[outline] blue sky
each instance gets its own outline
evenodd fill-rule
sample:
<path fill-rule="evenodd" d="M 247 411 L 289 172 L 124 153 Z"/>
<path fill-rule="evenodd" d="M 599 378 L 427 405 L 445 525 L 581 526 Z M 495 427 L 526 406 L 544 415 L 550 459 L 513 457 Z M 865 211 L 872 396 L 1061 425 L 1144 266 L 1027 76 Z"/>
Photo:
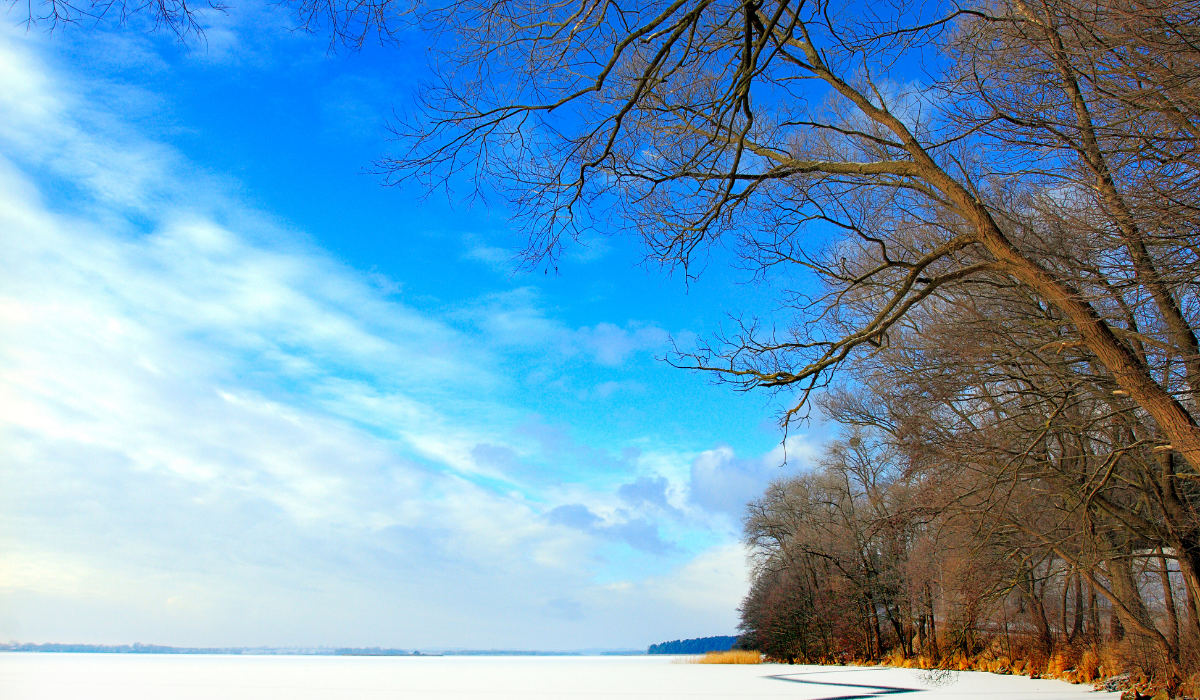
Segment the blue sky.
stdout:
<path fill-rule="evenodd" d="M 732 633 L 747 574 L 738 535 L 741 505 L 773 478 L 805 467 L 818 452 L 823 427 L 793 432 L 785 468 L 769 397 L 737 393 L 658 362 L 672 336 L 683 342 L 717 328 L 729 313 L 767 308 L 770 295 L 741 281 L 718 254 L 692 284 L 642 267 L 636 242 L 602 235 L 567 250 L 556 274 L 516 273 L 510 257 L 519 240 L 498 200 L 462 202 L 465 191 L 427 197 L 417 185 L 386 188 L 368 170 L 389 148 L 384 124 L 424 74 L 425 52 L 411 36 L 403 46 L 330 56 L 325 39 L 288 33 L 286 16 L 237 7 L 229 16 L 210 16 L 206 44 L 185 46 L 131 27 L 0 32 L 0 498 L 0 639 L 196 645 L 378 645 L 427 648 L 629 648 L 674 638 Z"/>

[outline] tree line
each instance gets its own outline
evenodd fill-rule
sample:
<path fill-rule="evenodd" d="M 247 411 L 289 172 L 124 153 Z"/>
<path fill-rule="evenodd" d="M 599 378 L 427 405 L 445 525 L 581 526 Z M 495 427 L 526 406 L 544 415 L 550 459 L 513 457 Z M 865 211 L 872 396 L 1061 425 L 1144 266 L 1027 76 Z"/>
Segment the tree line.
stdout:
<path fill-rule="evenodd" d="M 647 654 L 653 655 L 658 654 L 702 654 L 712 651 L 727 651 L 734 647 L 739 638 L 735 636 L 717 636 L 711 637 L 677 640 L 656 644 L 652 644 L 648 647 Z"/>
<path fill-rule="evenodd" d="M 811 472 L 777 481 L 748 506 L 743 525 L 756 567 L 752 587 L 740 610 L 750 644 L 781 660 L 920 659 L 935 666 L 985 660 L 985 668 L 1062 673 L 1081 681 L 1126 670 L 1176 691 L 1193 689 L 1200 666 L 1200 586 L 1197 577 L 1200 490 L 1195 471 L 1153 419 L 1068 329 L 1059 309 L 998 275 L 940 293 L 891 328 L 882 346 L 856 361 L 818 401 L 824 413 L 845 428 Z M 1196 355 L 1172 348 L 1160 307 L 1118 244 L 1101 245 L 1105 221 L 1089 204 L 1065 216 L 1063 202 L 1043 193 L 1022 203 L 1020 212 L 1027 235 L 1043 240 L 1057 270 L 1071 270 L 1079 286 L 1094 284 L 1091 303 L 1105 312 L 1135 355 L 1192 412 L 1196 378 L 1187 367 Z M 1155 242 L 1156 270 L 1188 319 L 1195 318 L 1196 255 Z"/>
<path fill-rule="evenodd" d="M 756 577 L 742 608 L 744 629 L 761 649 L 780 659 L 919 658 L 940 665 L 983 659 L 993 668 L 1064 672 L 1079 680 L 1127 670 L 1175 690 L 1193 690 L 1200 665 L 1200 491 L 1194 442 L 1200 355 L 1196 347 L 1198 262 L 1199 7 L 1192 3 L 1002 3 L 959 25 L 947 45 L 947 59 L 959 66 L 956 138 L 985 133 L 988 151 L 960 154 L 959 179 L 972 182 L 971 196 L 1035 272 L 1027 278 L 1000 249 L 983 244 L 967 216 L 948 217 L 944 206 L 867 205 L 848 235 L 815 262 L 832 300 L 816 329 L 837 341 L 812 341 L 826 351 L 880 330 L 817 403 L 846 430 L 811 473 L 773 483 L 747 510 L 744 534 L 755 555 Z M 742 340 L 734 348 L 755 358 L 742 371 L 760 386 L 802 375 L 776 359 L 794 348 Z M 899 314 L 915 292 L 953 278 Z M 858 187 L 839 190 L 838 207 L 865 194 Z M 918 200 L 946 198 L 923 187 Z M 770 263 L 786 258 L 771 246 Z"/>
<path fill-rule="evenodd" d="M 1197 671 L 1196 583 L 1179 564 L 1172 511 L 1195 501 L 1196 487 L 1187 481 L 1167 493 L 1156 486 L 1173 466 L 1150 446 L 1115 448 L 1111 442 L 1138 430 L 1113 413 L 1068 397 L 1036 396 L 1024 385 L 1007 396 L 993 386 L 980 406 L 981 385 L 968 398 L 939 396 L 945 411 L 929 411 L 929 394 L 902 393 L 893 385 L 887 394 L 837 392 L 823 403 L 848 426 L 846 437 L 831 444 L 815 470 L 773 483 L 747 510 L 744 536 L 754 555 L 752 587 L 741 608 L 744 643 L 783 661 L 919 660 L 921 665 L 1062 674 L 1080 682 L 1128 671 L 1179 690 Z M 1010 412 L 1002 406 L 1011 401 L 1021 408 Z"/>

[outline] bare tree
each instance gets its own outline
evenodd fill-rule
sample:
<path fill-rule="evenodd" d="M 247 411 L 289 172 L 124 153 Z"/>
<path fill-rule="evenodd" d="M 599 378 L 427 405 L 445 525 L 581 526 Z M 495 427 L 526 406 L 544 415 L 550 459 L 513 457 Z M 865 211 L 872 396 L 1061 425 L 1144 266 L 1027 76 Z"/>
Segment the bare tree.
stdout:
<path fill-rule="evenodd" d="M 1197 150 L 1200 25 L 1197 3 L 996 2 L 929 15 L 922 5 L 889 6 L 887 16 L 829 2 L 665 2 L 628 8 L 610 3 L 513 4 L 481 0 L 438 7 L 425 18 L 452 49 L 425 94 L 424 112 L 396 129 L 411 151 L 384 165 L 398 176 L 421 173 L 437 181 L 464 170 L 509 197 L 529 232 L 528 262 L 550 261 L 567 239 L 591 227 L 634 232 L 645 240 L 649 261 L 688 273 L 710 245 L 727 245 L 757 277 L 784 289 L 777 306 L 675 361 L 745 387 L 798 392 L 787 422 L 844 361 L 883 357 L 910 376 L 886 385 L 911 405 L 876 422 L 952 500 L 941 505 L 978 532 L 962 540 L 1017 563 L 991 582 L 964 572 L 963 629 L 971 630 L 990 597 L 1016 595 L 1045 651 L 1057 642 L 1049 590 L 1098 592 L 1116 616 L 1110 627 L 1146 641 L 1180 676 L 1181 636 L 1153 620 L 1136 580 L 1159 547 L 1179 561 L 1193 611 L 1200 568 L 1195 482 L 1200 464 L 1195 393 L 1200 386 Z M 797 511 L 811 520 L 793 536 L 804 557 L 824 558 L 855 589 L 876 621 L 892 615 L 876 562 L 845 559 L 871 519 L 858 510 L 836 529 L 808 504 Z M 893 626 L 898 645 L 910 638 L 916 619 Z M 841 514 L 856 502 L 843 487 L 834 502 Z M 942 336 L 923 347 L 908 341 L 931 331 Z"/>
<path fill-rule="evenodd" d="M 965 520 L 979 546 L 1024 563 L 1012 571 L 1008 589 L 1020 596 L 1021 610 L 1037 633 L 1043 655 L 1074 635 L 1066 623 L 1071 577 L 1078 577 L 1073 616 L 1080 631 L 1087 613 L 1081 583 L 1102 595 L 1141 654 L 1178 679 L 1186 664 L 1184 642 L 1194 646 L 1198 631 L 1190 615 L 1181 636 L 1173 590 L 1167 576 L 1157 612 L 1151 610 L 1138 579 L 1167 551 L 1179 564 L 1190 603 L 1194 562 L 1186 546 L 1197 525 L 1197 489 L 1154 451 L 1141 413 L 1115 401 L 1086 357 L 1067 353 L 1053 341 L 1058 326 L 1043 308 L 1011 286 L 980 290 L 969 297 L 942 294 L 936 315 L 927 308 L 915 312 L 893 333 L 891 345 L 855 367 L 856 390 L 835 392 L 824 399 L 825 412 L 846 424 L 875 427 L 912 457 L 912 469 L 932 484 L 942 500 L 933 502 L 939 519 Z M 1061 625 L 1054 629 L 1053 601 L 1045 591 L 1058 588 Z"/>
<path fill-rule="evenodd" d="M 1057 311 L 1063 346 L 1089 355 L 1113 391 L 1147 414 L 1160 444 L 1182 454 L 1192 474 L 1200 467 L 1200 432 L 1193 414 L 1195 366 L 1195 187 L 1195 2 L 1147 4 L 1130 13 L 1114 2 L 999 2 L 930 15 L 922 3 L 863 9 L 821 0 L 679 0 L 625 5 L 594 0 L 542 3 L 469 0 L 424 8 L 420 18 L 444 48 L 437 79 L 423 91 L 424 111 L 396 130 L 410 151 L 382 165 L 398 178 L 421 172 L 439 182 L 464 169 L 508 197 L 530 234 L 526 259 L 541 262 L 586 228 L 634 231 L 645 239 L 649 260 L 688 273 L 707 246 L 723 240 L 763 277 L 798 290 L 814 274 L 827 290 L 815 300 L 799 292 L 781 296 L 782 307 L 799 311 L 795 319 L 744 319 L 738 330 L 677 361 L 741 385 L 799 391 L 790 419 L 837 366 L 857 351 L 883 346 L 898 321 L 947 288 L 983 283 L 1016 285 Z M 1091 249 L 1104 265 L 1085 274 L 1058 266 L 1054 253 L 1026 223 L 1034 205 L 1057 214 L 1068 249 Z"/>
<path fill-rule="evenodd" d="M 43 27 L 51 31 L 74 25 L 100 25 L 108 22 L 120 26 L 139 23 L 150 32 L 162 31 L 174 35 L 179 41 L 204 40 L 206 16 L 212 13 L 225 14 L 233 7 L 222 0 L 202 0 L 194 4 L 184 0 L 8 0 L 9 10 L 28 28 Z M 292 17 L 291 29 L 328 36 L 330 50 L 342 47 L 356 49 L 373 40 L 392 44 L 404 29 L 412 25 L 407 18 L 412 9 L 412 2 L 393 0 L 284 0 L 268 6 L 287 9 Z"/>

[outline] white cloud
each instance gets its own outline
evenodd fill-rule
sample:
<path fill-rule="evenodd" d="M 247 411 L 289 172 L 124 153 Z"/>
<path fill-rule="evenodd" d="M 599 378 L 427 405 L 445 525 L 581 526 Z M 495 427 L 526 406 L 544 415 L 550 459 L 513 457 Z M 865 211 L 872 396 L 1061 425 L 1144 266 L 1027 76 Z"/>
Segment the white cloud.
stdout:
<path fill-rule="evenodd" d="M 494 293 L 472 303 L 456 315 L 480 329 L 492 343 L 502 347 L 535 351 L 540 354 L 551 351 L 556 361 L 582 356 L 599 365 L 610 367 L 620 366 L 636 353 L 651 353 L 667 349 L 668 333 L 655 325 L 631 321 L 622 326 L 607 322 L 576 328 L 572 328 L 548 316 L 539 303 L 537 291 L 531 287 L 523 287 L 511 291 Z"/>
<path fill-rule="evenodd" d="M 621 365 L 630 354 L 639 351 L 663 349 L 668 338 L 667 332 L 658 327 L 632 323 L 623 328 L 610 323 L 600 323 L 595 326 L 578 329 L 573 336 L 575 344 L 593 357 L 600 364 L 610 366 Z"/>
<path fill-rule="evenodd" d="M 29 641 L 147 641 L 182 644 L 358 644 L 487 646 L 625 646 L 647 634 L 680 636 L 672 624 L 725 626 L 736 602 L 692 589 L 716 581 L 713 592 L 737 589 L 719 567 L 729 553 L 708 553 L 667 577 L 631 579 L 654 602 L 652 626 L 646 602 L 598 582 L 600 543 L 614 541 L 683 558 L 659 532 L 650 514 L 620 501 L 614 476 L 605 488 L 565 481 L 566 467 L 551 462 L 560 483 L 548 487 L 523 468 L 560 456 L 626 473 L 639 470 L 639 458 L 554 441 L 545 425 L 523 434 L 515 427 L 530 419 L 503 401 L 512 373 L 495 348 L 554 348 L 560 357 L 582 356 L 611 367 L 662 344 L 664 333 L 651 325 L 605 323 L 575 330 L 544 314 L 529 290 L 495 297 L 467 329 L 426 316 L 390 298 L 371 276 L 347 268 L 242 204 L 213 179 L 66 87 L 37 58 L 30 41 L 0 34 L 0 443 L 0 626 L 0 638 L 19 628 Z M 543 514 L 576 503 L 597 521 L 557 524 Z M 661 492 L 677 506 L 686 459 L 675 456 L 672 487 Z M 469 396 L 442 380 L 466 367 L 472 372 Z"/>
<path fill-rule="evenodd" d="M 472 239 L 467 242 L 471 244 L 465 255 L 466 258 L 479 262 L 498 272 L 512 275 L 515 269 L 514 252 L 479 242 Z"/>
<path fill-rule="evenodd" d="M 760 495 L 771 481 L 785 476 L 798 468 L 806 468 L 816 456 L 818 448 L 803 435 L 789 437 L 785 446 L 781 444 L 764 456 L 757 458 L 739 458 L 731 448 L 724 446 L 702 452 L 691 462 L 689 499 L 694 504 L 708 511 L 724 513 L 739 519 L 750 500 Z"/>
<path fill-rule="evenodd" d="M 590 605 L 618 603 L 621 607 L 638 611 L 649 619 L 669 621 L 670 629 L 678 632 L 656 641 L 735 633 L 738 622 L 736 611 L 748 589 L 749 573 L 745 549 L 738 543 L 711 547 L 666 575 L 649 577 L 641 581 L 623 580 L 613 582 L 594 591 L 594 598 L 585 598 L 585 611 Z"/>
<path fill-rule="evenodd" d="M 679 568 L 668 576 L 651 578 L 642 586 L 654 597 L 698 612 L 728 606 L 730 601 L 740 603 L 748 588 L 747 552 L 741 544 L 728 544 L 709 549 Z M 727 619 L 734 620 L 734 616 L 727 612 Z"/>

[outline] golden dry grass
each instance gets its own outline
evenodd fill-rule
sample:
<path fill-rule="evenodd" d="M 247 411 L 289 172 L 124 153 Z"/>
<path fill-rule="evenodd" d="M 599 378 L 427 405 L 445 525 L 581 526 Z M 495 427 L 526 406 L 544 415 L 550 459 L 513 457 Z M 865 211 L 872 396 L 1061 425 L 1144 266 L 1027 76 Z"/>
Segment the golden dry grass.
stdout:
<path fill-rule="evenodd" d="M 1100 675 L 1101 661 L 1099 657 L 1093 649 L 1089 648 L 1083 651 L 1077 667 L 1078 668 L 1077 675 L 1080 682 L 1089 683 L 1097 679 Z"/>
<path fill-rule="evenodd" d="M 1110 647 L 1085 646 L 1061 647 L 1048 657 L 1022 658 L 1018 655 L 1014 660 L 1002 653 L 998 647 L 977 655 L 967 655 L 961 652 L 938 658 L 925 656 L 905 657 L 899 650 L 888 653 L 881 661 L 885 665 L 902 668 L 970 670 L 1004 674 L 1028 675 L 1035 678 L 1054 678 L 1073 683 L 1093 683 L 1119 674 L 1123 667 L 1117 650 Z"/>
<path fill-rule="evenodd" d="M 1021 654 L 1029 653 L 1030 649 L 1018 650 L 1010 657 L 1006 649 L 997 644 L 979 654 L 971 655 L 959 651 L 943 656 L 906 656 L 899 650 L 893 650 L 877 661 L 870 659 L 839 659 L 835 661 L 823 658 L 810 660 L 804 663 L 825 664 L 873 665 L 877 663 L 898 668 L 931 669 L 962 671 L 981 671 L 1007 675 L 1027 675 L 1033 678 L 1052 678 L 1074 683 L 1095 683 L 1128 671 L 1121 655 L 1130 653 L 1112 645 L 1098 645 L 1094 643 L 1060 646 L 1052 655 L 1031 654 L 1032 658 L 1022 658 Z M 1195 694 L 1200 688 L 1200 673 L 1180 687 L 1179 693 Z M 1130 682 L 1136 687 L 1153 687 L 1150 676 L 1130 674 Z M 718 661 L 703 661 L 694 658 L 684 663 L 722 663 Z M 767 662 L 777 661 L 769 658 Z"/>
<path fill-rule="evenodd" d="M 702 656 L 695 657 L 687 661 L 688 663 L 709 664 L 758 664 L 762 663 L 762 656 L 758 651 L 736 650 L 731 650 L 720 652 L 708 652 Z"/>

